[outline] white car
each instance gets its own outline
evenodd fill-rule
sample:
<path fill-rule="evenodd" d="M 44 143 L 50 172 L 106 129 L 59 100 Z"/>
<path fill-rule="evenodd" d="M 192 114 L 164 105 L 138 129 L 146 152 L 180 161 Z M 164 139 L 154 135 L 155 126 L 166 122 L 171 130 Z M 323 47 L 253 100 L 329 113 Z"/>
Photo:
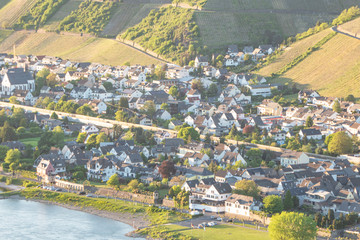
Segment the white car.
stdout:
<path fill-rule="evenodd" d="M 200 212 L 198 211 L 192 211 L 191 210 L 190 215 L 195 216 L 200 214 Z"/>

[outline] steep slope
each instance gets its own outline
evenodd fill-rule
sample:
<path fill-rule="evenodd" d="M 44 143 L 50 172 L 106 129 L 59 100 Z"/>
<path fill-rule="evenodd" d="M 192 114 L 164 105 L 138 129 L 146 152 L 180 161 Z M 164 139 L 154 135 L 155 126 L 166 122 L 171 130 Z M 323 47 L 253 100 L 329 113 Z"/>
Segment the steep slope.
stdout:
<path fill-rule="evenodd" d="M 213 48 L 217 48 L 236 43 L 241 45 L 248 44 L 254 44 L 278 42 L 287 37 L 300 32 L 306 31 L 309 27 L 313 27 L 318 21 L 329 21 L 336 17 L 342 10 L 351 6 L 360 4 L 358 0 L 347 0 L 343 1 L 333 0 L 255 0 L 218 0 L 208 0 L 202 11 L 195 11 L 195 18 L 199 26 L 201 38 L 204 45 Z"/>
<path fill-rule="evenodd" d="M 107 39 L 74 35 L 61 35 L 54 33 L 29 33 L 25 31 L 17 31 L 12 34 L 2 42 L 0 44 L 0 52 L 12 53 L 14 43 L 16 46 L 16 54 L 32 54 L 56 56 L 77 61 L 89 61 L 112 65 L 120 65 L 126 62 L 141 64 L 145 65 L 150 64 L 156 64 L 160 61 L 111 39 Z"/>
<path fill-rule="evenodd" d="M 12 27 L 17 21 L 20 17 L 27 13 L 36 2 L 38 0 L 12 0 L 9 2 L 4 6 L 0 9 L 0 27 L 4 28 L 5 27 Z"/>
<path fill-rule="evenodd" d="M 344 97 L 350 94 L 360 98 L 360 91 L 359 87 L 360 79 L 360 40 L 340 33 L 338 33 L 316 50 L 314 46 L 319 42 L 332 35 L 332 29 L 326 29 L 312 36 L 299 41 L 291 45 L 285 50 L 283 54 L 272 63 L 259 70 L 257 73 L 264 76 L 271 77 L 272 73 L 278 73 L 287 65 L 293 63 L 295 59 L 312 49 L 313 49 L 306 57 L 281 75 L 272 79 L 273 82 L 294 82 L 305 88 L 315 89 L 325 96 L 333 96 Z M 360 17 L 343 25 L 348 29 L 357 29 Z M 339 30 L 343 27 L 339 25 Z"/>

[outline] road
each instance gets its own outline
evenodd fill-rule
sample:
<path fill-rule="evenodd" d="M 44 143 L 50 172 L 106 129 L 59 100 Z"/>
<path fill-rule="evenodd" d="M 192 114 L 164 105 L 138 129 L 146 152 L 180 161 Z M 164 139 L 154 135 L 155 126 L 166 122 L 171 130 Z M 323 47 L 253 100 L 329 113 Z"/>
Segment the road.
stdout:
<path fill-rule="evenodd" d="M 360 37 L 357 37 L 357 34 L 354 34 L 353 36 L 353 34 L 349 32 L 345 32 L 342 30 L 337 27 L 339 26 L 333 26 L 331 29 L 332 31 L 345 35 L 349 37 L 356 38 L 354 39 L 360 40 Z"/>
<path fill-rule="evenodd" d="M 146 126 L 138 124 L 123 122 L 112 120 L 93 117 L 86 116 L 77 114 L 74 114 L 57 111 L 38 108 L 5 102 L 0 101 L 0 107 L 5 107 L 12 108 L 13 106 L 22 108 L 27 111 L 36 112 L 47 115 L 51 115 L 54 111 L 59 117 L 68 117 L 69 121 L 80 122 L 86 124 L 91 124 L 102 127 L 108 128 L 112 128 L 116 124 L 123 128 L 127 128 L 136 127 L 151 131 L 163 131 L 168 132 L 172 134 L 177 135 L 178 132 L 175 130 L 166 129 L 158 127 L 150 126 Z M 254 144 L 246 142 L 233 140 L 226 140 L 225 143 L 235 145 L 244 145 L 248 148 L 257 148 L 263 150 L 268 150 L 281 153 L 288 149 L 259 144 Z M 334 160 L 338 158 L 336 158 L 312 153 L 308 153 L 311 157 L 320 159 L 325 157 L 330 160 Z M 215 142 L 220 142 L 220 138 L 212 135 L 211 140 Z M 200 139 L 205 139 L 206 135 L 200 135 Z"/>
<path fill-rule="evenodd" d="M 13 106 L 17 108 L 19 107 L 22 108 L 27 111 L 33 112 L 37 112 L 41 114 L 48 115 L 50 115 L 55 112 L 59 117 L 68 117 L 69 121 L 80 122 L 86 124 L 91 124 L 102 127 L 111 128 L 115 125 L 118 125 L 124 128 L 138 127 L 151 131 L 158 131 L 160 130 L 168 132 L 173 134 L 177 134 L 177 131 L 173 130 L 165 129 L 157 127 L 140 125 L 141 124 L 136 124 L 107 119 L 105 119 L 94 117 L 87 116 L 76 114 L 62 112 L 58 111 L 50 110 L 39 108 L 16 104 L 5 102 L 0 101 L 0 107 L 5 107 L 12 108 Z"/>

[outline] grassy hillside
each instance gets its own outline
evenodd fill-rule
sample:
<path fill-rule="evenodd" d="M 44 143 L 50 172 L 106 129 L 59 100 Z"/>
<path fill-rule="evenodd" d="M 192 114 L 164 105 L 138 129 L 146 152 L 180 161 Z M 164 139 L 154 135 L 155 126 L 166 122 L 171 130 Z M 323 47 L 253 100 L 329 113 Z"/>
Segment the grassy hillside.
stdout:
<path fill-rule="evenodd" d="M 345 30 L 346 32 L 353 33 L 351 34 L 358 36 L 356 37 L 360 37 L 360 18 L 358 18 L 350 22 L 346 23 L 340 26 L 339 30 Z"/>
<path fill-rule="evenodd" d="M 360 81 L 360 53 L 360 41 L 356 39 L 340 34 L 338 34 L 322 46 L 319 50 L 314 52 L 283 75 L 282 75 L 280 80 L 287 81 L 292 81 L 297 83 L 304 87 L 318 90 L 322 94 L 326 96 L 334 96 L 345 97 L 349 94 L 352 94 L 357 97 L 360 97 L 360 89 L 358 88 Z M 274 81 L 278 81 L 276 78 Z"/>
<path fill-rule="evenodd" d="M 343 1 L 333 0 L 267 0 L 222 0 L 221 3 L 217 0 L 208 0 L 202 11 L 195 12 L 195 17 L 199 26 L 202 43 L 207 46 L 213 48 L 223 47 L 232 43 L 237 43 L 241 45 L 278 42 L 284 38 L 306 30 L 310 27 L 314 26 L 317 21 L 329 21 L 336 17 L 342 10 L 353 5 L 358 5 L 360 1 L 354 0 L 347 0 Z"/>
<path fill-rule="evenodd" d="M 329 29 L 327 29 L 304 39 L 300 41 L 296 42 L 290 46 L 286 48 L 284 52 L 275 61 L 268 65 L 262 68 L 258 71 L 258 74 L 265 76 L 271 76 L 271 74 L 277 72 L 288 64 L 294 59 L 304 53 L 307 49 L 311 47 L 316 43 L 318 42 L 330 33 L 333 32 Z"/>
<path fill-rule="evenodd" d="M 147 65 L 152 63 L 157 64 L 159 61 L 133 49 L 114 40 L 91 37 L 83 37 L 72 35 L 61 35 L 54 33 L 34 33 L 30 34 L 23 31 L 17 31 L 12 34 L 0 44 L 0 52 L 12 52 L 13 44 L 16 44 L 16 50 L 17 54 L 34 54 L 56 56 L 77 61 L 89 61 L 112 65 L 120 65 L 127 61 L 131 63 L 135 63 Z"/>
<path fill-rule="evenodd" d="M 335 96 L 344 97 L 350 94 L 360 97 L 360 89 L 357 87 L 360 81 L 360 40 L 354 38 L 340 33 L 334 36 L 334 32 L 329 28 L 311 36 L 298 41 L 289 46 L 268 65 L 260 69 L 256 73 L 267 77 L 276 76 L 270 81 L 275 82 L 294 82 L 305 88 L 315 89 L 325 96 Z M 359 27 L 360 17 L 339 26 L 338 28 L 356 32 Z M 342 14 L 333 21 L 338 21 L 344 18 L 345 14 Z M 351 15 L 346 16 L 351 18 Z"/>
<path fill-rule="evenodd" d="M 0 43 L 10 35 L 13 31 L 11 30 L 0 30 Z"/>
<path fill-rule="evenodd" d="M 11 1 L 7 3 L 4 7 L 0 9 L 0 21 L 1 27 L 12 27 L 17 21 L 20 17 L 27 13 L 36 2 L 38 0 L 11 0 Z M 1 0 L 2 3 L 3 0 Z M 7 0 L 4 1 L 7 2 Z M 0 5 L 2 4 L 1 2 Z"/>

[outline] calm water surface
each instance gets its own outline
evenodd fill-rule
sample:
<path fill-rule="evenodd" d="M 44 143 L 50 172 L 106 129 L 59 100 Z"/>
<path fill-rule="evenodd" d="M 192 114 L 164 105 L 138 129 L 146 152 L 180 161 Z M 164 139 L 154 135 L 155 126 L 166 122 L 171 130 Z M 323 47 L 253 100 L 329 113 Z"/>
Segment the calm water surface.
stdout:
<path fill-rule="evenodd" d="M 50 240 L 54 239 L 75 240 L 79 240 L 83 239 L 90 240 L 98 240 L 103 239 L 110 240 L 114 239 L 119 240 L 127 240 L 134 239 L 123 235 L 133 230 L 130 226 L 116 221 L 77 211 L 71 210 L 57 206 L 24 200 L 6 199 L 0 201 L 0 240 L 8 240 L 22 239 L 20 240 L 33 239 L 39 240 L 43 239 Z"/>

